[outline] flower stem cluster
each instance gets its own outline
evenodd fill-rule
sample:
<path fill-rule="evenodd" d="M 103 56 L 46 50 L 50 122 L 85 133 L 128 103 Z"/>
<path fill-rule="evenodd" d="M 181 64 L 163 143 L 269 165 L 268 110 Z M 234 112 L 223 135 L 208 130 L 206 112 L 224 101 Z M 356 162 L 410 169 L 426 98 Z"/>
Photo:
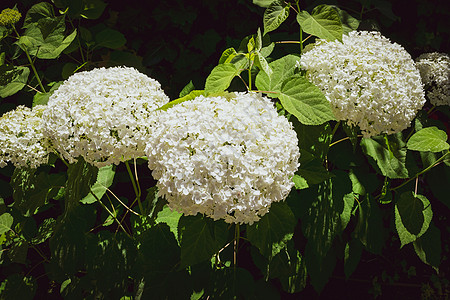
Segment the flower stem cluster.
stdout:
<path fill-rule="evenodd" d="M 6 8 L 8 9 L 3 9 L 1 13 L 0 14 L 0 26 L 6 26 L 13 25 L 19 21 L 21 17 L 22 16 L 20 12 L 14 9 Z"/>

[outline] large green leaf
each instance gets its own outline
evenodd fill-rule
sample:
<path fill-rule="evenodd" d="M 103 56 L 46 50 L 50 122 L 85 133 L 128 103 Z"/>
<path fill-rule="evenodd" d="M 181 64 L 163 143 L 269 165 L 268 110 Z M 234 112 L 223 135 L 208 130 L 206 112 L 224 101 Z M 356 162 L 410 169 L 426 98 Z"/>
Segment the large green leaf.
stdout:
<path fill-rule="evenodd" d="M 264 35 L 267 33 L 276 29 L 286 20 L 289 15 L 289 11 L 290 7 L 286 2 L 280 0 L 276 0 L 271 3 L 267 8 L 264 13 L 263 19 L 264 27 Z"/>
<path fill-rule="evenodd" d="M 64 173 L 56 174 L 49 174 L 45 172 L 40 172 L 35 169 L 22 169 L 16 168 L 11 179 L 11 185 L 13 188 L 13 192 L 14 206 L 25 216 L 34 215 L 40 207 L 48 203 L 49 199 L 56 196 L 59 190 L 64 186 L 66 179 Z"/>
<path fill-rule="evenodd" d="M 365 249 L 375 254 L 381 254 L 382 249 L 384 245 L 385 235 L 385 230 L 383 223 L 381 211 L 376 202 L 368 193 L 365 197 L 360 199 L 358 203 L 358 213 L 357 215 L 358 219 L 356 227 L 354 232 L 355 238 L 359 239 L 365 247 Z"/>
<path fill-rule="evenodd" d="M 306 11 L 301 11 L 297 16 L 297 21 L 300 25 L 302 30 L 307 33 L 318 37 L 322 39 L 329 40 L 331 41 L 337 39 L 342 40 L 343 29 L 339 14 L 334 8 L 328 5 L 319 5 L 313 9 L 312 13 L 310 14 Z"/>
<path fill-rule="evenodd" d="M 23 274 L 15 273 L 5 279 L 0 285 L 0 299 L 22 299 L 26 300 L 30 299 L 34 299 L 35 293 L 36 295 L 37 285 L 36 280 L 30 276 L 24 276 Z"/>
<path fill-rule="evenodd" d="M 4 214 L 0 215 L 0 235 L 10 230 L 13 223 L 13 217 L 8 213 L 2 213 Z"/>
<path fill-rule="evenodd" d="M 407 244 L 413 242 L 427 231 L 431 221 L 433 214 L 429 200 L 425 197 L 421 195 L 417 195 L 411 191 L 402 193 L 395 205 L 395 223 L 402 247 Z"/>
<path fill-rule="evenodd" d="M 126 39 L 124 35 L 118 31 L 110 28 L 106 28 L 99 32 L 95 35 L 95 40 L 96 44 L 95 47 L 104 47 L 112 49 L 116 49 L 121 47 L 125 45 L 126 41 Z"/>
<path fill-rule="evenodd" d="M 424 128 L 420 130 L 411 136 L 407 143 L 407 148 L 410 150 L 421 151 L 440 152 L 449 149 L 450 145 L 446 142 L 448 138 L 446 132 L 439 129 L 435 126 L 431 127 Z"/>
<path fill-rule="evenodd" d="M 14 94 L 21 90 L 27 83 L 28 78 L 30 71 L 28 67 L 18 67 L 10 65 L 2 64 L 4 65 L 0 65 L 0 97 L 5 98 Z"/>
<path fill-rule="evenodd" d="M 86 249 L 87 243 L 86 238 L 86 234 L 95 221 L 96 215 L 96 211 L 90 206 L 77 206 L 67 212 L 58 222 L 53 235 L 50 239 L 50 247 L 52 262 L 56 264 L 65 274 L 74 274 L 86 267 Z"/>
<path fill-rule="evenodd" d="M 188 299 L 192 291 L 189 287 L 191 286 L 189 275 L 185 268 L 180 269 L 180 258 L 181 252 L 177 242 L 169 227 L 164 223 L 160 223 L 146 231 L 139 236 L 138 241 L 140 244 L 138 254 L 137 264 L 133 269 L 135 273 L 133 278 L 142 278 L 142 287 L 139 288 L 138 294 L 142 293 L 142 299 Z"/>
<path fill-rule="evenodd" d="M 225 63 L 217 66 L 213 69 L 208 77 L 207 77 L 205 85 L 205 91 L 210 92 L 219 92 L 223 91 L 228 88 L 233 78 L 238 75 L 240 71 L 234 64 L 230 63 Z"/>
<path fill-rule="evenodd" d="M 24 27 L 29 27 L 27 26 L 33 23 L 37 23 L 40 19 L 47 18 L 51 18 L 55 17 L 55 15 L 53 7 L 51 3 L 45 2 L 42 2 L 35 4 L 28 10 L 24 20 Z"/>
<path fill-rule="evenodd" d="M 22 35 L 16 43 L 22 50 L 26 51 L 31 55 L 41 59 L 54 59 L 58 57 L 64 49 L 66 49 L 75 38 L 77 33 L 76 28 L 72 33 L 65 37 L 65 21 L 64 16 L 55 18 L 44 18 L 40 19 L 35 23 L 30 24 L 27 28 L 23 36 Z"/>
<path fill-rule="evenodd" d="M 210 259 L 216 253 L 225 245 L 228 232 L 227 231 L 227 225 L 222 221 L 213 221 L 212 219 L 198 215 L 196 216 L 184 216 L 180 218 L 178 225 L 178 231 L 181 248 L 181 266 L 184 267 L 198 263 L 202 261 Z"/>
<path fill-rule="evenodd" d="M 269 91 L 276 92 L 280 90 L 283 82 L 294 75 L 296 70 L 295 66 L 299 58 L 298 56 L 289 54 L 268 64 L 272 72 L 270 75 L 266 72 L 259 72 L 255 80 L 256 87 L 261 91 Z M 268 97 L 277 97 L 277 94 L 267 93 Z"/>
<path fill-rule="evenodd" d="M 407 166 L 407 150 L 401 136 L 401 132 L 387 137 L 383 136 L 382 135 L 370 138 L 363 138 L 361 141 L 361 145 L 364 153 L 369 157 L 373 159 L 383 175 L 392 178 L 409 178 L 409 172 Z"/>
<path fill-rule="evenodd" d="M 137 249 L 134 240 L 122 232 L 114 233 L 107 231 L 101 231 L 96 234 L 89 234 L 87 237 L 86 260 L 86 271 L 91 280 L 95 280 L 95 288 L 104 294 L 110 293 L 114 291 L 119 292 L 127 288 L 128 280 L 137 257 Z"/>
<path fill-rule="evenodd" d="M 90 193 L 79 201 L 84 204 L 89 204 L 93 203 L 97 201 L 97 199 L 101 199 L 109 187 L 112 185 L 115 173 L 114 165 L 111 165 L 102 167 L 98 170 L 97 179 L 95 183 L 91 188 Z"/>
<path fill-rule="evenodd" d="M 80 156 L 75 164 L 70 164 L 67 171 L 68 177 L 66 184 L 65 198 L 66 202 L 65 213 L 67 214 L 72 208 L 76 207 L 83 198 L 89 194 L 92 186 L 93 186 L 97 179 L 98 168 L 95 167 L 87 163 Z"/>
<path fill-rule="evenodd" d="M 285 247 L 287 242 L 292 238 L 295 226 L 297 222 L 292 211 L 285 202 L 276 202 L 271 205 L 269 212 L 265 215 L 257 222 L 250 226 L 247 226 L 247 237 L 251 244 L 257 247 L 263 256 L 264 256 L 270 260 L 273 257 Z"/>
<path fill-rule="evenodd" d="M 320 89 L 308 81 L 305 77 L 298 75 L 294 75 L 283 82 L 278 95 L 282 105 L 287 111 L 295 116 L 302 124 L 309 125 L 319 125 L 331 120 L 335 119 L 329 102 L 325 97 Z"/>
<path fill-rule="evenodd" d="M 441 241 L 441 235 L 440 231 L 437 227 L 430 223 L 428 230 L 420 237 L 416 239 L 413 243 L 414 248 L 416 253 L 421 260 L 425 263 L 432 266 L 437 272 L 441 262 L 441 254 L 442 250 Z"/>
<path fill-rule="evenodd" d="M 345 11 L 336 6 L 331 6 L 338 12 L 342 26 L 343 32 L 343 34 L 348 34 L 349 32 L 357 30 L 359 26 L 360 22 L 360 21 L 353 17 Z"/>

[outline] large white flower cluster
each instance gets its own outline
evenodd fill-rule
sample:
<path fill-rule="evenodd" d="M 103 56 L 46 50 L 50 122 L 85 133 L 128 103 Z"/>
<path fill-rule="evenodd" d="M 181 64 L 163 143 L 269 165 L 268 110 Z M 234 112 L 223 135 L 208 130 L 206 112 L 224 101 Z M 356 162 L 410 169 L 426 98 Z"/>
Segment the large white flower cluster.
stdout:
<path fill-rule="evenodd" d="M 407 128 L 419 109 L 421 109 L 425 101 L 420 75 L 411 57 L 403 47 L 390 41 L 377 32 L 355 31 L 343 36 L 342 42 L 319 40 L 311 50 L 303 54 L 299 62 L 300 67 L 306 70 L 306 75 L 308 79 L 322 90 L 331 104 L 334 115 L 339 120 L 347 120 L 350 125 L 358 125 L 365 137 L 373 136 L 383 133 L 396 133 Z"/>
<path fill-rule="evenodd" d="M 421 55 L 416 59 L 416 63 L 421 75 L 423 83 L 425 86 L 427 96 L 431 104 L 438 106 L 439 105 L 450 105 L 450 58 L 449 54 L 433 52 L 434 53 L 425 53 Z"/>
<path fill-rule="evenodd" d="M 65 81 L 54 93 L 48 101 L 48 107 L 43 116 L 45 126 L 44 132 L 51 140 L 55 149 L 66 159 L 71 163 L 81 156 L 88 162 L 96 166 L 100 167 L 110 164 L 119 164 L 120 162 L 145 155 L 146 135 L 150 133 L 155 124 L 156 115 L 155 109 L 167 103 L 169 99 L 162 90 L 158 82 L 133 68 L 127 67 L 112 67 L 110 68 L 100 68 L 74 74 Z"/>
<path fill-rule="evenodd" d="M 18 106 L 13 110 L 6 113 L 0 118 L 0 167 L 4 167 L 10 161 L 15 167 L 23 167 L 36 168 L 40 165 L 48 162 L 48 144 L 42 133 L 42 115 L 46 106 L 39 105 L 31 109 L 24 106 Z"/>
<path fill-rule="evenodd" d="M 187 215 L 202 213 L 216 220 L 223 219 L 229 223 L 247 223 L 251 224 L 267 213 L 272 202 L 285 200 L 293 185 L 292 178 L 299 165 L 298 160 L 299 156 L 298 139 L 291 123 L 283 116 L 279 116 L 270 100 L 255 93 L 236 93 L 229 96 L 208 97 L 200 96 L 190 101 L 183 102 L 169 109 L 165 113 L 160 115 L 158 128 L 148 143 L 146 150 L 153 176 L 157 181 L 159 194 L 165 197 L 171 208 Z"/>

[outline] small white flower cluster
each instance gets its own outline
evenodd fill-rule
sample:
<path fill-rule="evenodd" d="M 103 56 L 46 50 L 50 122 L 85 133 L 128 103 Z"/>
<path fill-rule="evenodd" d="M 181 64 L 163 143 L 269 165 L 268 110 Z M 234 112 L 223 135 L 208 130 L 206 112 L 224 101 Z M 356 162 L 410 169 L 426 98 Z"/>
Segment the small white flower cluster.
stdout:
<path fill-rule="evenodd" d="M 431 104 L 436 106 L 441 105 L 450 105 L 450 58 L 449 54 L 433 52 L 434 53 L 425 53 L 419 56 L 416 60 L 416 65 L 420 72 L 422 79 L 424 85 L 425 83 L 426 94 Z"/>
<path fill-rule="evenodd" d="M 149 141 L 146 151 L 153 177 L 158 180 L 159 194 L 165 197 L 171 208 L 187 215 L 202 213 L 216 220 L 223 219 L 229 223 L 247 223 L 251 224 L 267 213 L 272 202 L 285 200 L 293 185 L 292 178 L 299 165 L 298 160 L 299 156 L 298 139 L 291 123 L 283 116 L 279 116 L 270 100 L 255 93 L 237 93 L 227 97 L 208 97 L 200 96 L 192 100 L 180 103 L 160 115 L 158 127 Z"/>
<path fill-rule="evenodd" d="M 0 167 L 6 166 L 8 161 L 17 167 L 26 167 L 35 168 L 48 162 L 48 144 L 42 132 L 42 116 L 45 106 L 39 105 L 31 109 L 24 106 L 19 106 L 15 109 L 4 114 L 0 119 Z"/>
<path fill-rule="evenodd" d="M 358 125 L 365 137 L 374 136 L 383 133 L 393 134 L 409 127 L 411 121 L 425 102 L 424 93 L 420 75 L 411 57 L 404 48 L 396 43 L 392 43 L 378 32 L 354 31 L 343 37 L 342 42 L 319 40 L 312 49 L 302 55 L 299 62 L 300 67 L 306 70 L 306 77 L 323 91 L 326 97 L 330 101 L 334 115 L 339 120 L 347 120 L 350 125 Z"/>
<path fill-rule="evenodd" d="M 98 167 L 114 164 L 144 155 L 146 137 L 151 131 L 155 124 L 156 116 L 155 109 L 167 103 L 169 99 L 162 90 L 158 82 L 133 68 L 125 67 L 113 67 L 109 68 L 100 68 L 74 74 L 65 81 L 53 94 L 50 98 L 43 118 L 45 126 L 44 132 L 52 142 L 55 149 L 72 164 L 80 155 L 88 162 Z"/>

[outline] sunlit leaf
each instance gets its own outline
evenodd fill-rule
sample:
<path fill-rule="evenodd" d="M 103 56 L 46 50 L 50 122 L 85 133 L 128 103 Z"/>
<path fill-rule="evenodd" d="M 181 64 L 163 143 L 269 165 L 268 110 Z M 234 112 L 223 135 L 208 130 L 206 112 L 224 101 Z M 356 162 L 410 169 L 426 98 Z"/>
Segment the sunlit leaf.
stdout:
<path fill-rule="evenodd" d="M 264 35 L 267 33 L 276 29 L 286 20 L 289 15 L 289 6 L 284 2 L 280 0 L 276 0 L 271 3 L 267 8 L 264 13 L 263 19 L 264 27 Z"/>
<path fill-rule="evenodd" d="M 28 67 L 24 67 L 20 66 L 18 67 L 4 64 L 0 66 L 0 97 L 5 98 L 14 94 L 23 89 L 23 88 L 27 83 L 30 71 Z"/>
<path fill-rule="evenodd" d="M 208 77 L 207 77 L 205 85 L 205 91 L 210 92 L 218 92 L 223 91 L 228 88 L 233 78 L 238 75 L 240 71 L 234 64 L 230 63 L 225 63 L 217 66 L 213 69 Z"/>
<path fill-rule="evenodd" d="M 1 235 L 6 232 L 9 231 L 13 223 L 13 217 L 8 213 L 2 213 L 4 214 L 0 215 L 0 235 Z"/>
<path fill-rule="evenodd" d="M 98 170 L 97 179 L 93 186 L 91 188 L 89 194 L 79 201 L 84 204 L 89 204 L 93 203 L 97 201 L 97 199 L 101 200 L 103 196 L 106 192 L 108 188 L 112 185 L 115 174 L 115 170 L 114 165 L 111 165 L 102 167 Z"/>
<path fill-rule="evenodd" d="M 440 152 L 449 149 L 450 145 L 446 142 L 448 138 L 446 132 L 439 129 L 435 126 L 431 127 L 424 128 L 420 130 L 411 136 L 407 143 L 407 148 L 410 150 L 421 151 Z"/>
<path fill-rule="evenodd" d="M 297 20 L 300 25 L 302 30 L 307 33 L 329 41 L 338 40 L 342 40 L 343 28 L 340 19 L 339 13 L 332 7 L 328 5 L 319 5 L 313 9 L 311 14 L 304 10 L 300 12 L 297 16 Z"/>
<path fill-rule="evenodd" d="M 407 244 L 413 242 L 426 232 L 430 224 L 433 214 L 429 200 L 425 197 L 421 195 L 416 195 L 412 192 L 403 192 L 395 205 L 395 223 L 402 247 Z"/>
<path fill-rule="evenodd" d="M 329 102 L 325 97 L 320 89 L 308 81 L 305 77 L 299 75 L 295 75 L 284 81 L 282 85 L 278 96 L 283 106 L 287 111 L 295 116 L 302 124 L 309 125 L 319 125 L 331 120 L 335 119 Z"/>

